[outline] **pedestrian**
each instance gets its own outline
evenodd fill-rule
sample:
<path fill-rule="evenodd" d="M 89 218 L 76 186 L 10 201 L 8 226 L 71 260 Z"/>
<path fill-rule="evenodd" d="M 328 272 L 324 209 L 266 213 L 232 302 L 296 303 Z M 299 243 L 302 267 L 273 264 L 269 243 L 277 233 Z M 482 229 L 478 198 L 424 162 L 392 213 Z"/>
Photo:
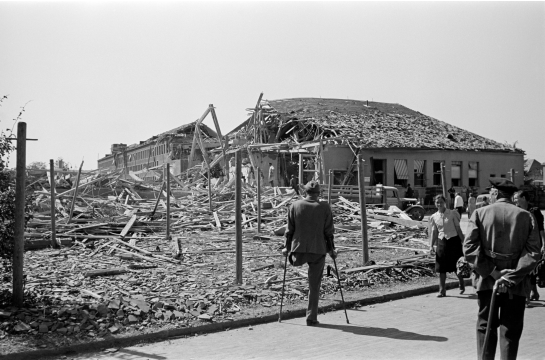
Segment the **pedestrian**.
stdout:
<path fill-rule="evenodd" d="M 454 210 L 455 208 L 458 212 L 460 216 L 460 218 L 462 217 L 464 206 L 464 202 L 462 196 L 461 197 L 460 193 L 456 192 L 455 196 L 454 205 Z"/>
<path fill-rule="evenodd" d="M 429 222 L 430 249 L 430 253 L 435 252 L 436 257 L 435 266 L 435 270 L 439 275 L 439 292 L 437 297 L 446 297 L 446 272 L 456 272 L 456 265 L 458 260 L 463 256 L 462 245 L 463 234 L 460 227 L 460 218 L 458 212 L 447 208 L 444 195 L 437 195 L 434 199 L 438 211 L 431 216 Z M 465 286 L 463 277 L 457 275 L 459 282 L 460 295 L 465 292 Z"/>
<path fill-rule="evenodd" d="M 544 242 L 545 238 L 544 223 L 544 217 L 539 208 L 532 205 L 529 201 L 529 195 L 527 191 L 518 191 L 514 194 L 513 199 L 514 203 L 520 208 L 529 211 L 533 215 L 537 225 L 539 232 L 540 243 L 542 256 L 545 254 L 545 246 Z M 537 275 L 532 271 L 529 276 L 530 280 L 531 288 L 530 293 L 527 297 L 527 307 L 530 299 L 537 301 L 540 297 L 539 293 L 537 289 Z"/>
<path fill-rule="evenodd" d="M 407 198 L 411 198 L 414 196 L 414 192 L 413 189 L 412 189 L 410 184 L 407 184 L 407 188 L 405 193 L 405 197 Z"/>
<path fill-rule="evenodd" d="M 449 207 L 453 209 L 454 200 L 456 191 L 453 184 L 452 186 L 451 184 L 451 188 L 446 191 L 449 193 L 450 201 Z"/>
<path fill-rule="evenodd" d="M 308 327 L 319 324 L 317 318 L 320 287 L 327 253 L 335 260 L 337 254 L 334 245 L 334 229 L 332 212 L 328 202 L 319 201 L 320 187 L 316 181 L 310 181 L 303 187 L 307 194 L 304 199 L 294 202 L 289 209 L 285 245 L 282 254 L 287 257 L 293 266 L 301 266 L 308 263 L 308 274 L 309 290 L 306 323 Z"/>
<path fill-rule="evenodd" d="M 474 193 L 470 193 L 468 199 L 468 205 L 467 209 L 468 213 L 468 218 L 470 218 L 476 208 L 476 199 L 473 194 Z"/>
<path fill-rule="evenodd" d="M 512 182 L 504 178 L 490 178 L 490 189 L 491 205 L 475 210 L 469 222 L 463 248 L 466 261 L 471 265 L 474 272 L 474 283 L 477 293 L 479 310 L 476 328 L 478 357 L 481 358 L 487 329 L 487 324 L 490 328 L 489 341 L 486 345 L 486 352 L 482 359 L 494 359 L 498 337 L 497 329 L 501 324 L 500 341 L 501 359 L 516 359 L 520 337 L 522 333 L 525 307 L 526 290 L 531 286 L 528 275 L 535 267 L 539 258 L 540 247 L 537 226 L 534 219 L 529 212 L 515 206 L 510 200 L 517 188 Z M 492 323 L 488 324 L 492 293 L 495 285 L 499 294 L 495 297 L 495 303 L 499 309 L 492 309 Z"/>
<path fill-rule="evenodd" d="M 300 195 L 298 187 L 297 178 L 296 179 L 294 175 L 291 175 L 290 181 L 289 183 L 291 188 L 295 191 L 297 195 Z"/>
<path fill-rule="evenodd" d="M 275 169 L 273 165 L 269 161 L 269 166 L 268 175 L 270 186 L 274 188 L 274 171 Z"/>

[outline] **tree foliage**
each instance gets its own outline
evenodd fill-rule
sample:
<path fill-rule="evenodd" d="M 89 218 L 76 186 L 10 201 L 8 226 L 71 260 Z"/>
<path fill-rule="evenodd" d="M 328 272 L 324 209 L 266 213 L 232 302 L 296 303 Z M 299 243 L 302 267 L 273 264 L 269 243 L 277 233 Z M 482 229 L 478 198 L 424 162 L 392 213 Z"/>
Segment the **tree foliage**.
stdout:
<path fill-rule="evenodd" d="M 15 149 L 14 142 L 8 139 L 14 138 L 11 128 L 4 131 L 0 132 L 0 262 L 5 271 L 9 271 L 11 265 L 14 245 L 15 213 L 15 171 L 7 168 L 10 153 Z M 32 216 L 32 206 L 33 194 L 27 194 L 25 208 L 25 226 Z M 24 110 L 24 106 L 18 116 L 14 121 L 19 121 Z M 7 99 L 7 94 L 0 98 L 0 107 L 3 101 Z"/>

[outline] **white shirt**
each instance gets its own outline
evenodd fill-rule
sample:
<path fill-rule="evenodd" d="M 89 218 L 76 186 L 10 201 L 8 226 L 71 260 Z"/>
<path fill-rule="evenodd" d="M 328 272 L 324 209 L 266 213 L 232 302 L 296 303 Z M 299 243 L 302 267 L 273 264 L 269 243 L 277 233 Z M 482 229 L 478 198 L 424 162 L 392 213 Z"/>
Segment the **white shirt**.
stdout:
<path fill-rule="evenodd" d="M 465 206 L 464 205 L 463 198 L 459 195 L 458 194 L 455 198 L 454 204 L 454 208 L 461 207 Z"/>

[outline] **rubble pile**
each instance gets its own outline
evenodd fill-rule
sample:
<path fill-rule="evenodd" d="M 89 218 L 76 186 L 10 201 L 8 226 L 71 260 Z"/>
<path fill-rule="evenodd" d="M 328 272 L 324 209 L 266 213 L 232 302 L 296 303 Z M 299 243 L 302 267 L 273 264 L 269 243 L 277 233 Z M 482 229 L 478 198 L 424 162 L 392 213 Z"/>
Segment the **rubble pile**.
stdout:
<path fill-rule="evenodd" d="M 289 205 L 300 198 L 291 190 L 280 188 L 263 190 L 261 234 L 257 232 L 257 205 L 254 187 L 243 191 L 243 285 L 235 284 L 235 237 L 234 194 L 225 189 L 212 192 L 213 211 L 209 210 L 207 189 L 174 187 L 171 192 L 170 225 L 171 238 L 166 238 L 166 190 L 161 186 L 142 185 L 135 181 L 116 179 L 117 174 L 95 178 L 112 189 L 109 195 L 98 196 L 101 189 L 82 188 L 76 199 L 72 218 L 69 222 L 71 196 L 59 196 L 56 203 L 56 240 L 63 245 L 60 249 L 51 249 L 51 220 L 49 216 L 47 191 L 38 191 L 37 212 L 28 225 L 25 235 L 27 249 L 35 249 L 25 253 L 25 290 L 29 299 L 28 306 L 22 309 L 7 307 L 0 311 L 0 340 L 11 334 L 59 334 L 83 339 L 168 326 L 183 327 L 203 322 L 231 321 L 240 313 L 257 314 L 280 304 L 284 259 L 279 251 L 283 246 L 283 230 Z M 427 256 L 426 230 L 419 221 L 410 226 L 397 224 L 395 214 L 368 208 L 369 246 L 372 261 L 362 267 L 362 244 L 359 215 L 359 204 L 343 199 L 333 204 L 339 271 L 336 275 L 331 258 L 326 260 L 328 274 L 321 283 L 324 297 L 338 292 L 337 274 L 347 290 L 358 290 L 376 284 L 409 280 L 417 277 L 433 275 L 429 267 L 434 261 Z M 308 292 L 306 269 L 289 266 L 287 270 L 284 304 L 305 301 Z M 10 279 L 5 279 L 0 285 L 0 291 L 10 290 Z M 373 214 L 381 214 L 381 220 L 373 219 Z"/>

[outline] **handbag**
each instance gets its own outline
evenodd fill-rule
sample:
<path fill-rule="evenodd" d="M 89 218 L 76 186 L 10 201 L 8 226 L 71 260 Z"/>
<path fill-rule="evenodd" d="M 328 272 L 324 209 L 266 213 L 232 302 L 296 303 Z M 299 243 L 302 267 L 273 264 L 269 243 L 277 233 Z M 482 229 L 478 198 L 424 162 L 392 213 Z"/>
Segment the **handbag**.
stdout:
<path fill-rule="evenodd" d="M 472 270 L 469 264 L 462 255 L 457 261 L 456 266 L 456 275 L 463 278 L 469 278 L 471 275 Z"/>

